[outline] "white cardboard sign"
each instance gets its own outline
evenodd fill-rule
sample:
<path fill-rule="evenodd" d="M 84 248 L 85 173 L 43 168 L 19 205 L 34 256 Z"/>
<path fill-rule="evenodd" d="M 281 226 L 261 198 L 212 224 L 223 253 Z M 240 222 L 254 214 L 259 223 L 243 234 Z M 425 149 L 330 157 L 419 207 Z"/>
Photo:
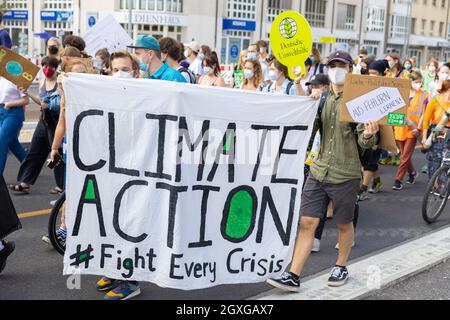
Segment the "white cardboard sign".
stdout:
<path fill-rule="evenodd" d="M 125 50 L 127 46 L 132 44 L 132 39 L 122 27 L 115 19 L 112 15 L 109 15 L 101 20 L 84 34 L 83 37 L 86 43 L 86 50 L 89 55 L 94 56 L 98 50 L 103 48 L 107 48 L 110 53 L 120 50 Z"/>
<path fill-rule="evenodd" d="M 377 121 L 388 115 L 388 114 L 397 110 L 405 106 L 406 104 L 402 97 L 400 92 L 397 88 L 389 87 L 380 87 L 346 103 L 348 111 L 355 122 L 361 123 L 365 123 L 371 120 Z"/>

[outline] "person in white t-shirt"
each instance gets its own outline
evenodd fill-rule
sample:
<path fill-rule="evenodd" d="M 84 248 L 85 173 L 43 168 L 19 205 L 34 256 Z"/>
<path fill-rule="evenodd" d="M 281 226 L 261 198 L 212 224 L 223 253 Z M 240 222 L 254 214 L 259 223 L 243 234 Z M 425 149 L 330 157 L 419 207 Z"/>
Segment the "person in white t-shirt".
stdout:
<path fill-rule="evenodd" d="M 0 176 L 3 176 L 9 149 L 19 161 L 22 162 L 26 155 L 26 151 L 19 142 L 18 137 L 25 118 L 25 106 L 29 104 L 29 98 L 24 96 L 15 85 L 6 79 L 0 76 Z"/>
<path fill-rule="evenodd" d="M 199 55 L 199 46 L 197 42 L 194 41 L 190 43 L 185 45 L 186 50 L 185 51 L 185 55 L 188 59 L 190 63 L 189 69 L 193 72 L 196 77 L 198 82 L 200 78 L 203 74 L 202 61 L 203 60 L 202 55 Z"/>
<path fill-rule="evenodd" d="M 259 48 L 258 44 L 252 44 L 248 47 L 247 52 L 247 59 L 245 60 L 256 60 L 260 61 L 263 77 L 263 83 L 265 86 L 270 85 L 271 81 L 269 74 L 270 70 L 269 65 L 266 61 L 267 60 L 261 60 L 260 48 Z"/>

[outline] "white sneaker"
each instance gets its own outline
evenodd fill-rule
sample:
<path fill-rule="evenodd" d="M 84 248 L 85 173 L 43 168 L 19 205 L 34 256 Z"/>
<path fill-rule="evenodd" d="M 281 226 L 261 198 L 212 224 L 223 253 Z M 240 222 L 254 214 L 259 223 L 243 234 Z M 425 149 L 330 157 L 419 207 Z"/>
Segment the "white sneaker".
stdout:
<path fill-rule="evenodd" d="M 53 208 L 55 204 L 56 204 L 57 200 L 52 200 L 54 201 L 50 201 L 50 204 Z"/>
<path fill-rule="evenodd" d="M 48 244 L 51 244 L 51 242 L 48 235 L 47 234 L 42 237 L 42 241 Z"/>
<path fill-rule="evenodd" d="M 313 244 L 313 248 L 312 246 L 311 252 L 315 252 L 316 253 L 320 251 L 320 240 L 315 238 Z"/>
<path fill-rule="evenodd" d="M 336 250 L 339 250 L 339 243 L 337 243 L 335 247 Z M 353 241 L 352 246 L 353 248 L 355 245 L 355 241 Z"/>

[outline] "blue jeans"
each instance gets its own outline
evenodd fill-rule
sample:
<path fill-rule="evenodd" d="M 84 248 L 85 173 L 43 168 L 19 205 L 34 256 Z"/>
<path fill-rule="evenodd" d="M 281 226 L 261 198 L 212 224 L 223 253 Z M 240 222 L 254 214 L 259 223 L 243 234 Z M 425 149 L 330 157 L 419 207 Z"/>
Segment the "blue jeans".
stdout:
<path fill-rule="evenodd" d="M 19 161 L 22 162 L 26 155 L 26 151 L 19 142 L 18 138 L 20 131 L 22 127 L 25 116 L 23 107 L 12 108 L 8 110 L 4 108 L 4 104 L 0 104 L 0 176 L 3 176 L 4 171 L 8 155 L 8 150 L 10 150 Z"/>

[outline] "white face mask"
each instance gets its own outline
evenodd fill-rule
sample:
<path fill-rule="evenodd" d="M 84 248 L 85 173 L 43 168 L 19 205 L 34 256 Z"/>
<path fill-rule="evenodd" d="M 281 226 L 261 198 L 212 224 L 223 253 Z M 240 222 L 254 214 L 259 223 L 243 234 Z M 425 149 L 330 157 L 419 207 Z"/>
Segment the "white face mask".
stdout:
<path fill-rule="evenodd" d="M 422 84 L 423 83 L 414 82 L 416 83 L 412 83 L 412 88 L 417 91 L 421 88 Z"/>
<path fill-rule="evenodd" d="M 337 68 L 332 68 L 328 70 L 328 74 L 331 82 L 336 85 L 344 85 L 346 74 L 349 72 L 345 69 L 343 68 L 339 68 L 335 67 Z"/>
<path fill-rule="evenodd" d="M 197 59 L 198 59 L 202 61 L 204 60 L 205 56 L 201 51 L 199 54 L 198 52 Z"/>
<path fill-rule="evenodd" d="M 270 80 L 272 81 L 276 81 L 280 78 L 279 77 L 278 73 L 274 70 L 270 70 L 268 75 Z"/>
<path fill-rule="evenodd" d="M 188 50 L 190 49 L 186 49 L 184 52 L 184 56 L 187 58 L 189 58 L 190 51 Z"/>
<path fill-rule="evenodd" d="M 207 75 L 211 74 L 213 71 L 214 70 L 210 67 L 207 66 L 203 67 L 203 73 Z"/>
<path fill-rule="evenodd" d="M 448 80 L 450 75 L 448 75 L 450 74 L 446 72 L 442 72 L 440 73 L 439 74 L 439 80 L 442 81 Z"/>
<path fill-rule="evenodd" d="M 131 72 L 119 71 L 115 73 L 113 73 L 113 77 L 118 78 L 126 79 L 130 79 L 134 77 L 133 76 Z"/>
<path fill-rule="evenodd" d="M 389 61 L 388 64 L 389 64 L 389 68 L 391 69 L 395 66 L 395 62 L 393 61 Z"/>
<path fill-rule="evenodd" d="M 244 78 L 248 80 L 253 78 L 254 76 L 254 72 L 252 70 L 246 69 L 244 71 Z"/>
<path fill-rule="evenodd" d="M 428 71 L 431 73 L 435 73 L 436 71 L 436 67 L 434 65 L 430 65 L 428 68 Z"/>

